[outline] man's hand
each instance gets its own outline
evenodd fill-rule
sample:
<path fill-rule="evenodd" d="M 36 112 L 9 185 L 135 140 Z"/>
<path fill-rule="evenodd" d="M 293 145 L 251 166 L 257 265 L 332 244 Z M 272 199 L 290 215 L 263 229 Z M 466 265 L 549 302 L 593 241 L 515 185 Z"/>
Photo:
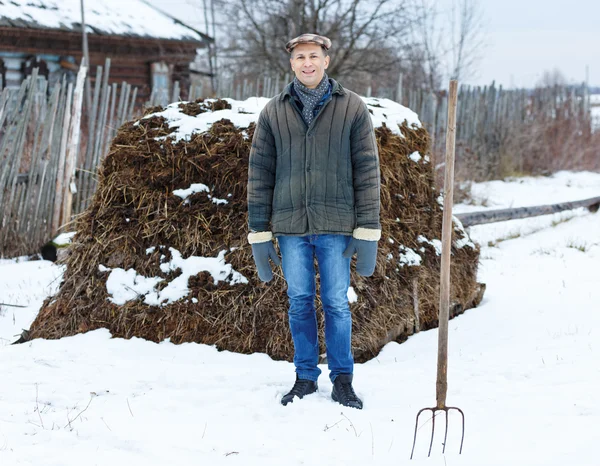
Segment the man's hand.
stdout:
<path fill-rule="evenodd" d="M 279 266 L 281 262 L 276 252 L 272 241 L 261 243 L 256 243 L 251 245 L 254 259 L 260 280 L 268 283 L 273 277 L 272 269 L 269 263 L 269 257 L 275 265 Z"/>
<path fill-rule="evenodd" d="M 269 257 L 275 265 L 279 266 L 281 261 L 276 252 L 272 240 L 273 236 L 271 232 L 252 232 L 248 235 L 248 239 L 251 245 L 254 260 L 260 280 L 268 283 L 273 277 L 272 269 L 269 263 Z"/>
<path fill-rule="evenodd" d="M 358 239 L 353 237 L 343 254 L 344 257 L 351 258 L 355 253 L 357 254 L 356 271 L 359 275 L 368 277 L 372 275 L 374 272 L 376 264 L 377 252 L 377 240 Z"/>
<path fill-rule="evenodd" d="M 344 257 L 352 257 L 356 252 L 356 273 L 365 277 L 370 277 L 375 271 L 375 264 L 377 261 L 377 242 L 381 236 L 381 230 L 368 228 L 364 228 L 358 227 L 352 233 L 352 238 L 343 254 Z"/>

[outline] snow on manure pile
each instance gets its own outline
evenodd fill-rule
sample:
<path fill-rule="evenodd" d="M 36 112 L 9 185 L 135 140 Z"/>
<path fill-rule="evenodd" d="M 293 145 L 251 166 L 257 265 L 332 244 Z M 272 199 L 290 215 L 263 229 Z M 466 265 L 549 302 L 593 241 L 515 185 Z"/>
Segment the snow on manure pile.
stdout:
<path fill-rule="evenodd" d="M 100 183 L 89 208 L 76 220 L 76 234 L 65 261 L 67 267 L 58 294 L 46 300 L 30 330 L 28 338 L 56 338 L 107 327 L 114 337 L 140 337 L 154 341 L 193 342 L 215 345 L 219 349 L 245 353 L 264 352 L 277 359 L 292 360 L 293 348 L 288 328 L 286 288 L 280 269 L 269 284 L 259 282 L 248 243 L 246 192 L 249 149 L 258 114 L 268 99 L 251 98 L 245 101 L 207 99 L 150 109 L 143 118 L 122 125 L 99 171 Z M 382 190 L 382 231 L 375 274 L 368 279 L 353 274 L 349 298 L 354 318 L 353 345 L 357 362 L 374 357 L 386 342 L 405 339 L 416 330 L 416 308 L 421 330 L 437 326 L 442 210 L 440 194 L 434 187 L 433 169 L 428 157 L 429 137 L 413 112 L 389 100 L 365 99 L 373 118 L 380 154 Z M 483 288 L 475 281 L 480 250 L 472 243 L 460 224 L 455 220 L 452 253 L 452 302 L 454 315 L 479 303 Z M 323 318 L 319 311 L 319 327 L 323 333 Z"/>

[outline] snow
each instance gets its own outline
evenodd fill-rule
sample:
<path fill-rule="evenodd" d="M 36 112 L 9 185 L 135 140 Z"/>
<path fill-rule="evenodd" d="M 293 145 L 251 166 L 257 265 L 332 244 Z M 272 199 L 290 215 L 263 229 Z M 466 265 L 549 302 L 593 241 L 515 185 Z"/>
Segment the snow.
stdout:
<path fill-rule="evenodd" d="M 173 194 L 179 197 L 184 200 L 184 204 L 189 204 L 189 197 L 196 193 L 206 192 L 210 192 L 210 189 L 205 184 L 199 183 L 192 183 L 189 188 L 185 189 L 178 189 L 173 191 Z M 209 194 L 208 197 L 214 203 L 218 205 L 224 204 L 228 204 L 228 201 L 226 199 L 222 199 L 216 198 Z M 227 197 L 231 197 L 230 193 Z"/>
<path fill-rule="evenodd" d="M 183 103 L 176 102 L 168 105 L 165 110 L 147 115 L 143 118 L 145 119 L 157 116 L 166 118 L 170 128 L 177 128 L 177 130 L 167 136 L 177 141 L 184 140 L 189 141 L 193 133 L 201 133 L 209 130 L 211 125 L 215 122 L 224 119 L 228 119 L 236 126 L 242 128 L 246 128 L 253 122 L 257 122 L 259 113 L 270 99 L 265 97 L 252 97 L 244 101 L 238 101 L 230 98 L 224 99 L 233 107 L 230 109 L 226 109 L 210 112 L 210 111 L 193 116 L 182 113 L 180 106 Z M 216 99 L 206 99 L 205 102 L 213 101 Z"/>
<path fill-rule="evenodd" d="M 173 194 L 183 199 L 183 200 L 187 200 L 187 198 L 193 194 L 201 192 L 210 192 L 209 187 L 201 183 L 193 183 L 189 188 L 185 189 L 178 189 L 173 191 Z"/>
<path fill-rule="evenodd" d="M 580 200 L 600 196 L 600 174 L 592 172 L 571 172 L 563 171 L 547 177 L 527 177 L 510 179 L 506 181 L 498 180 L 473 185 L 470 192 L 472 200 L 471 204 L 459 204 L 454 206 L 453 213 L 457 213 L 551 204 L 556 203 Z M 494 229 L 484 225 L 470 227 L 470 236 L 476 238 L 482 244 L 492 243 L 531 234 L 535 232 L 569 220 L 573 218 L 588 215 L 587 209 L 579 209 L 526 219 L 513 220 L 494 224 Z"/>
<path fill-rule="evenodd" d="M 30 260 L 30 256 L 18 256 L 20 257 L 12 258 L 0 258 L 0 265 L 13 264 L 15 263 L 26 262 Z"/>
<path fill-rule="evenodd" d="M 398 126 L 405 122 L 410 126 L 422 127 L 417 114 L 411 110 L 389 99 L 372 98 L 362 97 L 370 112 L 374 127 L 386 126 L 394 133 L 403 136 Z"/>
<path fill-rule="evenodd" d="M 417 163 L 422 159 L 422 157 L 418 151 L 416 151 L 409 155 L 409 158 L 413 161 Z"/>
<path fill-rule="evenodd" d="M 375 359 L 355 366 L 355 388 L 366 404 L 362 411 L 344 408 L 330 400 L 331 385 L 324 365 L 318 393 L 283 408 L 278 401 L 294 382 L 293 365 L 261 354 L 241 355 L 198 344 L 153 343 L 139 339 L 112 339 L 106 329 L 53 341 L 37 340 L 21 345 L 7 346 L 33 320 L 45 296 L 55 293 L 63 269 L 45 261 L 0 261 L 0 302 L 28 306 L 24 308 L 0 308 L 0 367 L 4 375 L 0 395 L 0 465 L 140 465 L 189 464 L 262 466 L 277 465 L 459 465 L 593 466 L 599 463 L 593 447 L 598 440 L 600 372 L 598 268 L 600 264 L 600 215 L 578 210 L 557 223 L 552 215 L 543 225 L 536 218 L 520 220 L 520 235 L 503 240 L 507 222 L 470 228 L 472 237 L 482 245 L 479 280 L 488 286 L 482 304 L 449 322 L 449 405 L 462 408 L 467 419 L 463 455 L 458 455 L 459 418 L 451 413 L 446 455 L 441 455 L 441 435 L 435 438 L 431 459 L 426 459 L 431 423 L 427 421 L 418 431 L 415 460 L 409 462 L 416 411 L 435 404 L 435 376 L 438 330 L 422 331 L 401 344 L 389 343 Z M 488 209 L 586 198 L 599 194 L 600 174 L 564 172 L 549 178 L 531 178 L 474 184 L 472 190 L 483 198 Z M 443 422 L 437 422 L 436 432 L 443 434 Z M 456 206 L 456 211 L 468 210 L 473 206 Z"/>
<path fill-rule="evenodd" d="M 181 107 L 186 102 L 177 102 L 169 104 L 164 110 L 146 115 L 143 119 L 155 117 L 162 117 L 166 119 L 170 128 L 178 128 L 167 136 L 160 137 L 161 141 L 166 137 L 172 138 L 175 142 L 183 140 L 188 142 L 194 133 L 201 133 L 209 130 L 212 124 L 223 119 L 230 120 L 237 128 L 247 128 L 252 122 L 257 123 L 260 112 L 271 99 L 264 97 L 252 97 L 243 101 L 239 101 L 229 98 L 224 99 L 230 104 L 232 108 L 203 113 L 193 116 L 183 113 Z M 374 127 L 387 126 L 393 133 L 404 136 L 398 126 L 405 121 L 410 126 L 420 127 L 421 124 L 416 113 L 401 105 L 388 99 L 366 98 L 362 97 L 371 113 L 371 117 Z M 215 100 L 206 98 L 205 102 L 210 102 Z"/>
<path fill-rule="evenodd" d="M 207 30 L 206 20 L 208 19 L 209 23 L 209 28 L 212 27 L 212 23 L 209 12 L 208 18 L 205 18 L 204 7 L 202 3 L 191 0 L 173 2 L 173 0 L 143 0 L 160 11 L 164 11 L 175 17 L 186 24 L 193 27 L 197 30 L 212 36 L 211 30 Z M 218 28 L 223 25 L 223 22 L 227 19 L 223 13 L 218 8 L 215 12 L 216 18 L 217 37 L 219 37 L 219 33 L 223 34 Z"/>
<path fill-rule="evenodd" d="M 42 260 L 27 261 L 23 257 L 16 259 L 0 259 L 0 303 L 26 307 L 9 307 L 0 305 L 0 348 L 16 340 L 21 333 L 23 329 L 28 329 L 46 297 L 54 295 L 58 290 L 65 266 L 55 266 L 52 262 Z M 2 442 L 1 437 L 2 428 L 0 427 L 0 456 L 2 453 Z M 0 362 L 3 358 L 0 354 Z"/>
<path fill-rule="evenodd" d="M 398 260 L 400 266 L 416 266 L 420 265 L 422 261 L 422 257 L 418 253 L 412 249 L 404 245 L 400 245 L 399 248 L 399 262 Z"/>
<path fill-rule="evenodd" d="M 425 236 L 421 235 L 416 239 L 421 243 L 425 243 L 429 244 L 434 247 L 436 254 L 437 255 L 441 255 L 442 251 L 442 244 L 441 240 L 437 239 L 430 240 L 425 237 Z"/>
<path fill-rule="evenodd" d="M 172 280 L 160 292 L 155 288 L 166 279 L 158 277 L 146 277 L 131 269 L 125 270 L 120 268 L 111 269 L 101 264 L 99 268 L 101 272 L 110 272 L 106 285 L 112 303 L 122 305 L 131 300 L 142 298 L 147 305 L 161 306 L 175 302 L 189 294 L 188 282 L 189 278 L 201 272 L 206 271 L 210 273 L 216 286 L 220 280 L 233 285 L 241 283 L 247 284 L 248 280 L 241 274 L 233 269 L 231 265 L 226 263 L 224 258 L 226 251 L 220 251 L 216 258 L 211 257 L 191 256 L 184 259 L 179 251 L 173 248 L 169 248 L 172 257 L 171 261 L 161 263 L 160 268 L 163 273 L 168 274 L 177 270 L 181 270 L 181 274 Z M 149 247 L 146 251 L 148 255 L 154 251 Z"/>
<path fill-rule="evenodd" d="M 598 196 L 600 187 L 600 174 L 593 172 L 574 172 L 562 171 L 546 177 L 532 177 L 510 178 L 506 180 L 497 180 L 484 183 L 474 184 L 471 189 L 471 196 L 473 200 L 470 205 L 461 204 L 454 207 L 454 213 L 463 212 L 541 205 L 579 200 Z"/>
<path fill-rule="evenodd" d="M 145 277 L 139 274 L 133 269 L 124 270 L 120 268 L 110 269 L 100 264 L 99 269 L 102 272 L 110 272 L 105 285 L 110 296 L 109 300 L 115 304 L 122 305 L 131 300 L 137 299 L 138 297 L 144 297 L 144 302 L 149 305 L 156 305 L 160 303 L 159 298 L 159 294 L 155 291 L 155 287 L 164 280 L 158 277 Z"/>
<path fill-rule="evenodd" d="M 354 303 L 358 301 L 358 296 L 356 292 L 352 286 L 350 286 L 347 292 L 347 295 L 349 303 Z"/>
<path fill-rule="evenodd" d="M 57 246 L 65 246 L 69 245 L 72 241 L 73 237 L 75 236 L 76 232 L 67 232 L 59 234 L 56 238 L 55 238 L 51 241 Z"/>
<path fill-rule="evenodd" d="M 88 34 L 109 34 L 171 39 L 189 39 L 201 42 L 201 36 L 196 32 L 176 22 L 154 8 L 139 0 L 95 0 L 91 2 L 86 2 L 85 17 Z M 12 0 L 0 2 L 0 16 L 12 20 L 24 21 L 32 26 L 55 29 L 64 28 L 80 30 L 81 18 L 81 11 L 80 0 Z"/>

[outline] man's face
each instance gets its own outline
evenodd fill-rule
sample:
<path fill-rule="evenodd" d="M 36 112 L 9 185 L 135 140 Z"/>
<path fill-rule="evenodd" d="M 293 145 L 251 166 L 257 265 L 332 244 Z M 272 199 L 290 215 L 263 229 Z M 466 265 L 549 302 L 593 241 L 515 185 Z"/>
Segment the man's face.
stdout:
<path fill-rule="evenodd" d="M 320 45 L 309 43 L 298 44 L 293 50 L 290 59 L 291 67 L 299 81 L 307 87 L 312 89 L 316 88 L 321 81 L 328 66 L 330 60 L 329 56 L 325 56 L 324 52 Z"/>

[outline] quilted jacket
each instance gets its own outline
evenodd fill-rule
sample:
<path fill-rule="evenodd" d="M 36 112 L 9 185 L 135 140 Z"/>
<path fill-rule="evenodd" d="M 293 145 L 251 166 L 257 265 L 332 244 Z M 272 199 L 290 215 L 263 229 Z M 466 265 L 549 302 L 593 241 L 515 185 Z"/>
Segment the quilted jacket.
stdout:
<path fill-rule="evenodd" d="M 331 80 L 331 93 L 310 125 L 306 125 L 301 114 L 301 103 L 294 93 L 291 82 L 282 93 L 270 100 L 260 114 L 253 138 L 249 161 L 248 197 L 249 230 L 256 232 L 271 232 L 276 235 L 343 234 L 351 235 L 356 228 L 380 230 L 380 173 L 377 147 L 369 111 L 359 96 Z"/>

